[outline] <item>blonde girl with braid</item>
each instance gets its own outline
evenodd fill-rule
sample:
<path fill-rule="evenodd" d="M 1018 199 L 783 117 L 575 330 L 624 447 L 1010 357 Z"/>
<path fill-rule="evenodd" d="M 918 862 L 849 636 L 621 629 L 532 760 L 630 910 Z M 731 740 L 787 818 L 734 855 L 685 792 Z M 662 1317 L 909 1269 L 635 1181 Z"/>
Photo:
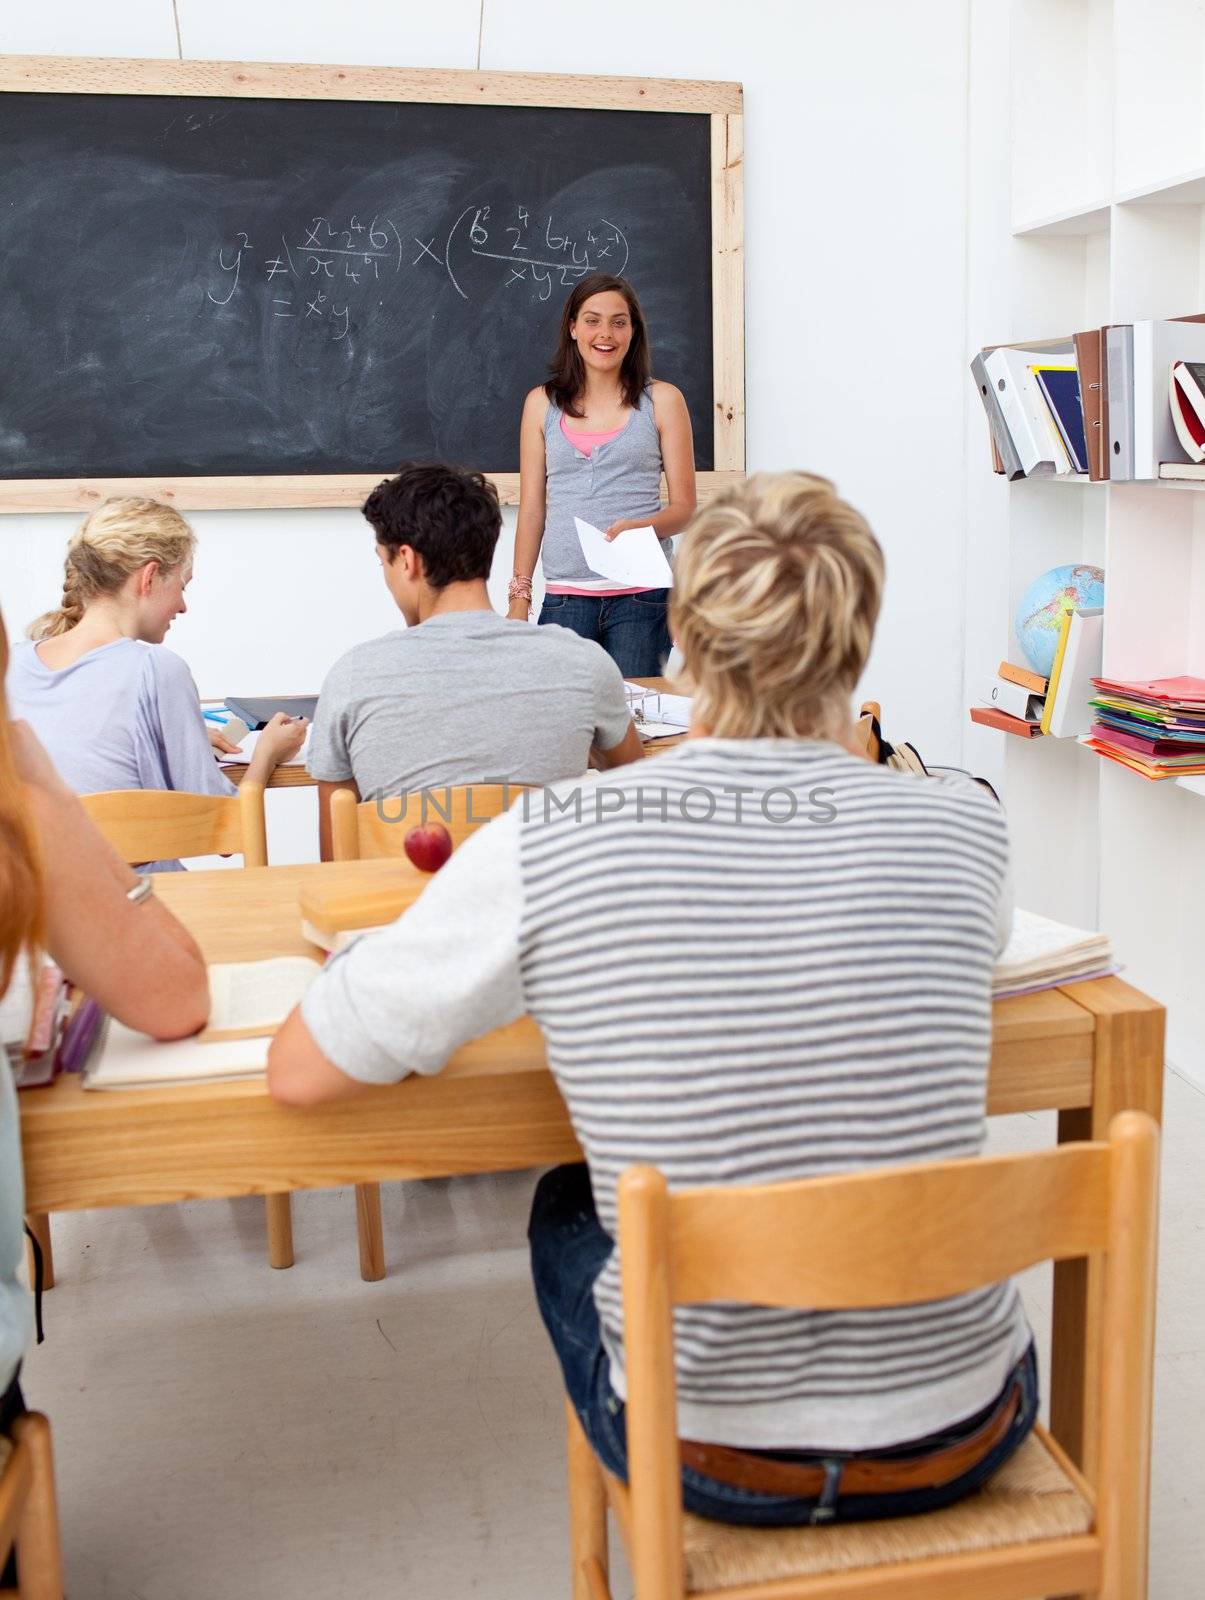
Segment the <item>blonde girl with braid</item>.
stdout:
<path fill-rule="evenodd" d="M 86 518 L 68 542 L 61 605 L 37 619 L 29 630 L 30 639 L 13 646 L 7 688 L 14 715 L 30 722 L 62 777 L 78 794 L 139 787 L 224 795 L 235 792 L 216 764 L 214 751 L 225 743 L 207 731 L 194 681 L 186 663 L 161 643 L 175 618 L 186 611 L 185 593 L 192 576 L 196 536 L 179 512 L 150 498 L 124 497 L 107 500 Z M 295 754 L 304 739 L 305 723 L 277 716 L 262 733 L 247 773 L 251 780 L 265 783 L 277 764 Z M 151 864 L 167 870 L 180 866 L 173 862 Z"/>

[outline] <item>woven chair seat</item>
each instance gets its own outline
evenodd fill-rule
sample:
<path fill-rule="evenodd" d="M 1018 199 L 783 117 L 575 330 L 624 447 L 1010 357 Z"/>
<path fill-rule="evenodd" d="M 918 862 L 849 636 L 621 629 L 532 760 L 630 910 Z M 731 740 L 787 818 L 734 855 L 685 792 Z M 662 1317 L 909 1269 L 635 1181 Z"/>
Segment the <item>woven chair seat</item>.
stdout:
<path fill-rule="evenodd" d="M 913 1516 L 844 1525 L 771 1529 L 732 1526 L 686 1514 L 684 1521 L 687 1590 L 691 1593 L 860 1569 L 1085 1534 L 1093 1525 L 1093 1510 L 1036 1433 L 1031 1433 L 1021 1448 L 979 1492 L 945 1509 Z"/>

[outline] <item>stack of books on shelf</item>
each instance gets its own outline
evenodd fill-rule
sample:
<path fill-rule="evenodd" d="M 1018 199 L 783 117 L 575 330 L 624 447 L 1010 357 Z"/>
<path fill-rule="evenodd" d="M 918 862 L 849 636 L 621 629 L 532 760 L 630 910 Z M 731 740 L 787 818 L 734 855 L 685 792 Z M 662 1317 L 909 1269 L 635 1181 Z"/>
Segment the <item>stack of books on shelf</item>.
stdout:
<path fill-rule="evenodd" d="M 1096 678 L 1092 680 L 1096 692 L 1090 703 L 1095 717 L 1090 736 L 1083 741 L 1089 748 L 1152 781 L 1205 774 L 1205 679 L 1187 676 L 1132 682 Z"/>
<path fill-rule="evenodd" d="M 971 708 L 969 717 L 977 723 L 1030 739 L 1040 734 L 1063 738 L 1083 736 L 1093 730 L 1092 687 L 1101 668 L 1103 637 L 1103 609 L 1098 607 L 1075 607 L 1062 612 L 1059 638 L 1049 681 L 1027 669 L 1003 661 L 981 704 Z"/>
<path fill-rule="evenodd" d="M 1059 339 L 985 348 L 970 364 L 988 419 L 994 469 L 1011 479 L 1036 476 L 1075 477 L 1090 480 L 1205 479 L 1205 313 L 1084 330 Z"/>
<path fill-rule="evenodd" d="M 999 666 L 997 676 L 991 680 L 979 704 L 970 709 L 970 718 L 975 723 L 1026 738 L 1034 737 L 1040 734 L 1048 680 L 1032 670 L 1002 660 Z"/>

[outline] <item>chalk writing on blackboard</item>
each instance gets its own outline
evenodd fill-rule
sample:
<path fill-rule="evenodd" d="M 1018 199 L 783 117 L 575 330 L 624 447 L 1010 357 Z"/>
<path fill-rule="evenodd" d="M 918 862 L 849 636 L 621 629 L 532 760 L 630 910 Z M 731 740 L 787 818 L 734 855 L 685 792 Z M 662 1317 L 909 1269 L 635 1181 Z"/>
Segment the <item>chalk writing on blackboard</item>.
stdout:
<path fill-rule="evenodd" d="M 473 299 L 476 274 L 470 271 L 476 262 L 487 263 L 487 282 L 538 303 L 549 300 L 555 288 L 569 288 L 592 270 L 623 274 L 631 256 L 624 229 L 603 217 L 575 229 L 559 224 L 551 210 L 534 211 L 527 206 L 484 203 L 464 207 L 446 231 L 424 229 L 405 238 L 393 218 L 380 214 L 332 219 L 316 215 L 291 233 L 282 232 L 259 254 L 246 231 L 217 244 L 205 299 L 219 309 L 230 307 L 236 297 L 269 289 L 272 319 L 300 319 L 307 327 L 316 326 L 335 343 L 347 338 L 368 295 L 404 291 L 407 275 L 416 270 L 442 272 L 461 299 Z"/>
<path fill-rule="evenodd" d="M 488 204 L 466 207 L 457 218 L 446 239 L 444 261 L 450 280 L 462 298 L 470 298 L 459 279 L 464 275 L 457 265 L 466 248 L 470 257 L 500 263 L 507 269 L 506 286 L 526 283 L 534 287 L 533 297 L 543 302 L 552 295 L 554 273 L 558 274 L 559 286 L 568 287 L 593 270 L 623 274 L 630 254 L 627 238 L 618 226 L 601 218 L 576 234 L 560 230 L 553 216 L 536 217 L 522 204 L 495 215 L 494 208 Z"/>

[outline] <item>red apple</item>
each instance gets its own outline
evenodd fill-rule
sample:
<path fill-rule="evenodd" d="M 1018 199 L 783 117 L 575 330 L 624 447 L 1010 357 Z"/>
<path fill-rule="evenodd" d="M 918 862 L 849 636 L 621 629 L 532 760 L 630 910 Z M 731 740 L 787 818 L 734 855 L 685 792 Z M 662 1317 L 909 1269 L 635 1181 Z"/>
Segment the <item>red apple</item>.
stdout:
<path fill-rule="evenodd" d="M 453 850 L 453 841 L 446 827 L 439 822 L 410 828 L 403 838 L 403 847 L 408 858 L 421 872 L 434 873 L 448 860 Z"/>

